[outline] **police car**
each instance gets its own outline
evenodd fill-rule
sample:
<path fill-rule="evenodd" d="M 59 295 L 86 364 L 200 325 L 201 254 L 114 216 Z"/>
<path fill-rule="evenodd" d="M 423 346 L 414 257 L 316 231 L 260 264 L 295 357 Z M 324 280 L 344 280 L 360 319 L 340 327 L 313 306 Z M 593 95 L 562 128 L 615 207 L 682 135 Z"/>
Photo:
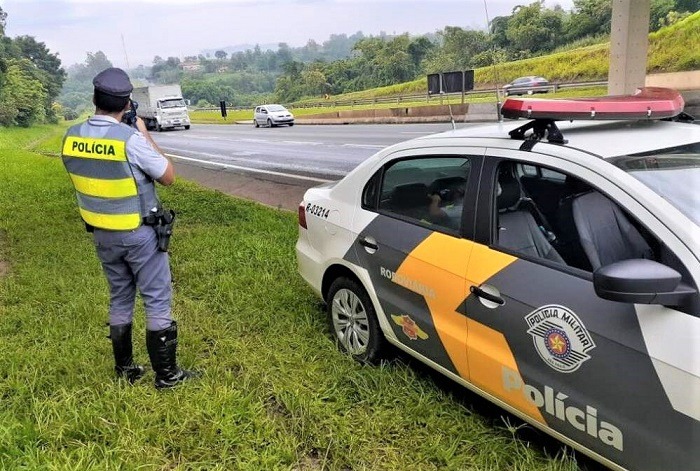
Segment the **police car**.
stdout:
<path fill-rule="evenodd" d="M 700 130 L 683 111 L 683 98 L 673 90 L 647 88 L 635 95 L 569 100 L 507 99 L 502 108 L 504 117 L 524 120 L 468 128 L 420 138 L 387 148 L 358 166 L 341 181 L 308 190 L 299 208 L 298 264 L 301 275 L 327 304 L 330 327 L 341 349 L 361 362 L 377 360 L 391 343 L 466 387 L 611 468 L 641 470 L 700 469 L 700 153 Z"/>

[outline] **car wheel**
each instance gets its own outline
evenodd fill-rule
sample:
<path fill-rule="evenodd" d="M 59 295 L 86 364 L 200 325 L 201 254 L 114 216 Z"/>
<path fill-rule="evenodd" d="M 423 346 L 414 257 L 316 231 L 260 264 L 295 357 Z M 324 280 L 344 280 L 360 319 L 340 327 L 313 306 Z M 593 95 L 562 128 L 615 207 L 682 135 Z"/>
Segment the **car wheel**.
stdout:
<path fill-rule="evenodd" d="M 274 125 L 271 119 L 269 117 L 267 120 L 267 126 L 271 128 L 275 126 Z"/>
<path fill-rule="evenodd" d="M 189 130 L 190 129 L 190 125 L 185 125 L 184 128 L 185 130 Z"/>
<path fill-rule="evenodd" d="M 162 132 L 163 129 L 161 125 L 160 124 L 156 124 L 156 131 L 158 132 Z"/>
<path fill-rule="evenodd" d="M 330 331 L 336 339 L 340 349 L 360 362 L 373 363 L 380 359 L 386 347 L 386 342 L 379 326 L 374 308 L 368 294 L 359 283 L 349 278 L 342 277 L 335 280 L 330 287 L 327 299 L 327 307 Z"/>
<path fill-rule="evenodd" d="M 527 93 L 529 95 L 533 95 L 534 91 L 532 90 L 528 90 Z"/>
<path fill-rule="evenodd" d="M 289 127 L 295 126 L 294 125 L 294 123 L 289 123 Z"/>
<path fill-rule="evenodd" d="M 259 128 L 260 126 L 257 120 L 255 118 L 254 121 L 254 126 L 255 128 Z"/>

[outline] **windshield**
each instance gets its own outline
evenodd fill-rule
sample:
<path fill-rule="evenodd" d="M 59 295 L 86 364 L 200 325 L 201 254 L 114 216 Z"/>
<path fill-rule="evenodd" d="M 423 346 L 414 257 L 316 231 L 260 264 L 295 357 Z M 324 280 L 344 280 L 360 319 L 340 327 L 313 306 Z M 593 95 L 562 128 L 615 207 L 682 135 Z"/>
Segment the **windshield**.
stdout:
<path fill-rule="evenodd" d="M 273 112 L 288 111 L 283 106 L 279 105 L 269 105 L 266 107 L 269 112 Z"/>
<path fill-rule="evenodd" d="M 167 108 L 184 107 L 185 103 L 183 99 L 179 98 L 180 99 L 172 99 L 162 100 L 161 103 L 161 108 Z"/>
<path fill-rule="evenodd" d="M 639 180 L 676 207 L 700 227 L 700 143 L 694 144 L 641 154 L 616 158 L 613 163 Z"/>

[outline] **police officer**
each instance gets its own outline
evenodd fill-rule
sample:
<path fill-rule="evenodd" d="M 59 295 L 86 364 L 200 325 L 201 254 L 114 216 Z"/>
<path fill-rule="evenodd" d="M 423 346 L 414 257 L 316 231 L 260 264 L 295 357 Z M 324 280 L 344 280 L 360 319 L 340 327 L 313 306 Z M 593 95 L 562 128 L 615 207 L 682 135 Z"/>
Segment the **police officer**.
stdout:
<path fill-rule="evenodd" d="M 134 362 L 132 352 L 132 322 L 136 291 L 140 291 L 145 307 L 147 324 L 146 343 L 155 378 L 156 389 L 169 388 L 199 374 L 179 368 L 176 361 L 177 325 L 171 316 L 172 289 L 168 253 L 158 250 L 155 228 L 147 225 L 161 208 L 156 192 L 154 180 L 167 187 L 175 181 L 174 167 L 156 145 L 141 118 L 136 120 L 136 129 L 120 122 L 131 106 L 130 97 L 133 87 L 127 74 L 119 68 L 108 68 L 95 76 L 93 80 L 95 115 L 83 123 L 72 126 L 65 135 L 62 150 L 62 159 L 75 188 L 79 211 L 88 231 L 94 233 L 94 241 L 110 290 L 109 323 L 117 376 L 125 378 L 132 383 L 144 375 L 144 367 Z"/>

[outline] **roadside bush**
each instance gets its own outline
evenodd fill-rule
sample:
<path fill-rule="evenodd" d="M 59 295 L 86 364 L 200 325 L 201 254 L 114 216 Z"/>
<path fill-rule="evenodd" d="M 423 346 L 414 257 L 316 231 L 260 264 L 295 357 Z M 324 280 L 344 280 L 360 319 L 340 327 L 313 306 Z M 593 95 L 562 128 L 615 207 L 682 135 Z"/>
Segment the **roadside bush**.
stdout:
<path fill-rule="evenodd" d="M 63 116 L 64 120 L 69 121 L 74 120 L 78 118 L 78 114 L 75 110 L 69 109 L 65 109 L 63 112 Z"/>

